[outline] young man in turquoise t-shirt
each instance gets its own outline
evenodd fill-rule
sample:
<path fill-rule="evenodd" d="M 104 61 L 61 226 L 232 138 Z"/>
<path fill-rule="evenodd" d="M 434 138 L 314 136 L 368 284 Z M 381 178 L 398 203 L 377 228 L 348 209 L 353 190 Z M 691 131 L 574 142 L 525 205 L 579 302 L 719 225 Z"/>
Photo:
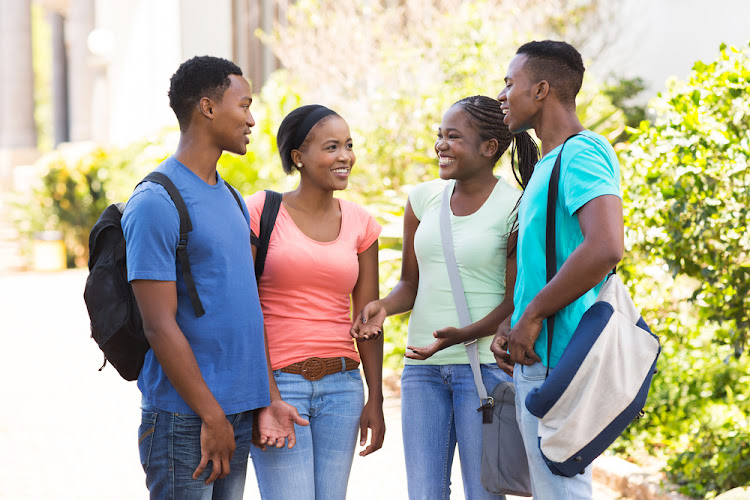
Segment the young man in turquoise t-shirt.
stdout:
<path fill-rule="evenodd" d="M 507 71 L 504 88 L 498 97 L 505 114 L 504 122 L 513 133 L 534 129 L 542 144 L 542 158 L 537 165 L 519 205 L 518 272 L 514 295 L 514 313 L 509 324 L 500 327 L 492 346 L 499 366 L 514 376 L 518 401 L 523 402 L 529 392 L 543 383 L 548 368 L 554 368 L 583 314 L 594 301 L 602 282 L 621 259 L 624 248 L 623 216 L 619 185 L 619 164 L 611 145 L 601 136 L 583 128 L 575 112 L 575 97 L 581 86 L 584 70 L 582 58 L 576 49 L 564 42 L 543 41 L 528 43 L 519 48 Z M 519 422 L 527 453 L 535 498 L 592 499 L 591 468 L 571 479 L 554 475 L 546 466 L 538 446 L 537 418 L 530 414 L 524 404 L 519 404 Z M 550 282 L 546 282 L 546 211 L 549 180 L 556 159 L 567 138 L 575 136 L 566 143 L 562 159 L 556 211 L 556 257 L 558 272 Z M 551 352 L 547 353 L 547 335 L 545 319 L 557 313 Z"/>

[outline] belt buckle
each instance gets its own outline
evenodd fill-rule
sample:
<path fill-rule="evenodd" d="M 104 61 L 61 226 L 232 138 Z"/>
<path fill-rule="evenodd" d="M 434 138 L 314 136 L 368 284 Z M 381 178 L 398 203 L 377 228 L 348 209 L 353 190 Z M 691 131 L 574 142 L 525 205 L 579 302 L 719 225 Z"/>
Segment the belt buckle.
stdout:
<path fill-rule="evenodd" d="M 326 365 L 323 359 L 316 357 L 312 357 L 303 361 L 301 365 L 301 373 L 305 379 L 312 381 L 320 380 L 326 373 Z"/>

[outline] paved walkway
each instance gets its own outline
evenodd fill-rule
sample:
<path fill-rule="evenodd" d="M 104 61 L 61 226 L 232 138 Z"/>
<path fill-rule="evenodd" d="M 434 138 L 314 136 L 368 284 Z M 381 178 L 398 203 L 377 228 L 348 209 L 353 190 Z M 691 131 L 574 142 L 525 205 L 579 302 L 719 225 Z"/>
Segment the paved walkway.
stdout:
<path fill-rule="evenodd" d="M 55 273 L 31 273 L 0 275 L 0 341 L 3 349 L 0 368 L 0 449 L 4 453 L 0 470 L 0 498 L 16 500 L 68 499 L 127 500 L 148 498 L 136 446 L 140 395 L 135 383 L 124 382 L 109 365 L 101 372 L 102 355 L 89 335 L 88 318 L 82 296 L 86 273 L 83 269 Z M 385 400 L 387 431 L 384 449 L 367 457 L 355 457 L 348 498 L 358 500 L 381 499 L 398 500 L 407 498 L 400 424 L 400 405 L 396 395 L 388 394 Z M 460 474 L 454 466 L 452 498 L 463 499 Z M 250 471 L 245 499 L 260 499 L 254 477 Z M 596 500 L 616 499 L 617 495 L 597 487 Z"/>

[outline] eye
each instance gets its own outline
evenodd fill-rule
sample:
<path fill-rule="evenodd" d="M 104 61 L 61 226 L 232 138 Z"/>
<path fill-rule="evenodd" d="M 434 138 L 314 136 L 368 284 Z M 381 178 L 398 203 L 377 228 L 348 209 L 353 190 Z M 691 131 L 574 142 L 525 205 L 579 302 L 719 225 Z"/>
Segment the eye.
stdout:
<path fill-rule="evenodd" d="M 458 135 L 454 134 L 451 134 L 447 137 L 450 139 L 459 139 L 460 137 Z"/>
<path fill-rule="evenodd" d="M 438 139 L 442 139 L 443 137 L 442 133 L 438 133 L 437 136 Z"/>
<path fill-rule="evenodd" d="M 347 148 L 351 150 L 352 148 L 353 150 L 353 145 L 352 143 L 348 143 L 347 146 Z"/>

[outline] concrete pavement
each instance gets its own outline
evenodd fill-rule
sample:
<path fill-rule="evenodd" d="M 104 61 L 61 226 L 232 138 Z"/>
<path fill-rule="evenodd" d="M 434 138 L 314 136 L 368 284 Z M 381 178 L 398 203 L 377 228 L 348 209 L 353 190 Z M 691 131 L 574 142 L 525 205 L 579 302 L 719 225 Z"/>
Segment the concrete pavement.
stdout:
<path fill-rule="evenodd" d="M 3 453 L 0 475 L 0 498 L 12 500 L 69 499 L 124 500 L 148 498 L 137 450 L 140 393 L 134 383 L 124 382 L 110 365 L 98 373 L 103 360 L 101 353 L 89 335 L 88 317 L 82 297 L 87 272 L 82 269 L 53 273 L 24 273 L 0 275 L 0 339 L 3 353 L 0 369 L 0 449 Z M 355 456 L 348 496 L 351 500 L 406 499 L 406 483 L 400 424 L 400 406 L 397 394 L 387 393 L 385 401 L 387 432 L 383 449 L 367 457 Z M 456 464 L 452 480 L 453 498 L 463 499 L 459 468 Z M 260 499 L 250 466 L 245 499 Z M 597 487 L 596 500 L 608 500 L 618 498 L 613 492 Z"/>

